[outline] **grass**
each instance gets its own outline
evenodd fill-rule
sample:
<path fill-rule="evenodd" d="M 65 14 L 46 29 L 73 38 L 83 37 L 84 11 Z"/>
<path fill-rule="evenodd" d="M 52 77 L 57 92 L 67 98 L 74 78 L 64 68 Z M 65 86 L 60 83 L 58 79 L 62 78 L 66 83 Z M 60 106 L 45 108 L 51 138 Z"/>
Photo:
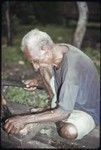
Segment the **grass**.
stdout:
<path fill-rule="evenodd" d="M 9 64 L 17 63 L 19 61 L 17 60 L 22 60 L 23 58 L 22 52 L 21 54 L 19 50 L 18 52 L 19 48 L 20 47 L 15 46 L 17 47 L 6 47 L 2 48 L 2 57 L 5 62 Z"/>
<path fill-rule="evenodd" d="M 31 68 L 32 67 L 30 63 L 28 62 L 24 56 L 22 50 L 21 52 L 20 46 L 15 45 L 17 46 L 14 46 L 10 47 L 12 46 L 7 47 L 7 46 L 2 47 L 2 64 L 7 68 L 11 67 L 9 68 L 14 68 L 15 67 L 16 69 L 16 66 L 19 66 L 20 69 L 21 67 L 23 70 L 28 68 L 26 67 Z M 22 66 L 21 64 L 22 62 Z"/>
<path fill-rule="evenodd" d="M 23 104 L 34 107 L 43 107 L 43 108 L 48 106 L 48 98 L 47 98 L 48 96 L 46 92 L 42 90 L 37 90 L 33 92 L 31 92 L 27 91 L 22 88 L 14 87 L 9 86 L 6 92 L 5 98 L 9 101 L 16 102 L 20 104 Z"/>
<path fill-rule="evenodd" d="M 18 66 L 20 66 L 19 61 L 23 61 L 24 63 L 21 67 L 21 69 L 27 69 L 31 67 L 31 66 L 28 61 L 24 58 L 23 53 L 22 53 L 20 48 L 21 42 L 21 40 L 26 33 L 32 29 L 37 28 L 46 32 L 51 36 L 54 42 L 62 43 L 71 43 L 72 39 L 72 36 L 74 32 L 74 28 L 68 28 L 60 26 L 53 25 L 49 25 L 45 26 L 38 25 L 37 27 L 35 26 L 18 26 L 17 29 L 17 34 L 15 35 L 13 43 L 14 43 L 12 47 L 7 47 L 6 45 L 6 41 L 5 37 L 2 37 L 2 60 L 4 65 L 5 63 L 5 70 L 4 74 L 6 74 L 6 69 L 8 66 L 12 66 L 13 67 L 17 65 Z M 7 91 L 7 93 L 6 97 L 8 100 L 17 102 L 17 103 L 29 105 L 36 107 L 46 107 L 47 105 L 47 94 L 43 91 L 36 90 L 36 92 L 34 93 L 28 92 L 20 88 L 9 87 Z M 100 73 L 100 54 L 99 50 L 96 50 L 92 48 L 88 47 L 86 47 L 84 52 L 93 60 L 97 68 L 99 73 Z M 7 75 L 9 76 L 8 73 Z"/>

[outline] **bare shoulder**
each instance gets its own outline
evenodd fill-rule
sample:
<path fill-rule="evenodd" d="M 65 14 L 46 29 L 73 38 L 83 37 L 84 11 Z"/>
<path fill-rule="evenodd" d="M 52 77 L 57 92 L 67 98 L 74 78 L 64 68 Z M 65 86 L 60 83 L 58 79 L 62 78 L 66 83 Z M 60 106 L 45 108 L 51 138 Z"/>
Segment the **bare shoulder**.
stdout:
<path fill-rule="evenodd" d="M 56 46 L 66 52 L 68 52 L 70 48 L 68 44 L 64 43 L 60 43 L 56 45 Z"/>

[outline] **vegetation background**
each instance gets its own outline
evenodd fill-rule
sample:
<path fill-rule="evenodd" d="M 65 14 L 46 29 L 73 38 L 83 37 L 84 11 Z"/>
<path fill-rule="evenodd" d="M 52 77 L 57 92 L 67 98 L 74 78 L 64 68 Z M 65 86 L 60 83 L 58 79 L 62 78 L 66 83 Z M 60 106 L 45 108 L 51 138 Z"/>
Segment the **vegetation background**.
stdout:
<path fill-rule="evenodd" d="M 26 78 L 30 78 L 33 76 L 38 76 L 38 73 L 34 72 L 31 65 L 27 61 L 24 57 L 20 47 L 21 45 L 21 41 L 24 35 L 32 29 L 37 28 L 48 33 L 50 35 L 54 42 L 59 43 L 64 42 L 62 43 L 66 43 L 73 44 L 73 39 L 77 24 L 78 20 L 79 14 L 76 2 L 71 1 L 65 2 L 67 1 L 61 2 L 63 1 L 38 1 L 6 1 L 2 3 L 2 79 L 10 79 L 21 80 Z M 81 50 L 89 56 L 94 62 L 98 70 L 99 73 L 100 71 L 100 16 L 100 3 L 98 2 L 87 2 L 89 12 L 86 32 L 81 46 Z M 27 104 L 36 107 L 46 107 L 47 103 L 47 93 L 44 91 L 36 90 L 35 92 L 31 93 L 24 90 L 20 88 L 9 87 L 7 90 L 6 97 L 8 100 L 17 102 L 23 104 Z"/>

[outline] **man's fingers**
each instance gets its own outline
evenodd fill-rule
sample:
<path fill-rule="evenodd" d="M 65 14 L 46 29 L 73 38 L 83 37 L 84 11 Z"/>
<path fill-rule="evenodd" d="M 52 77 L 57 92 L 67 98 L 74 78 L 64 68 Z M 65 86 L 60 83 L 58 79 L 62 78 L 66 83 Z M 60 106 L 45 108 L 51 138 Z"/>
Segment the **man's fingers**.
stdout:
<path fill-rule="evenodd" d="M 13 131 L 14 126 L 11 124 L 7 130 L 8 133 L 11 133 L 12 129 Z"/>
<path fill-rule="evenodd" d="M 22 82 L 27 86 L 25 87 L 37 86 L 38 85 L 37 80 L 33 80 L 35 79 L 31 80 L 25 80 L 27 81 L 22 80 Z"/>
<path fill-rule="evenodd" d="M 21 81 L 26 85 L 26 88 L 28 88 L 32 86 L 31 83 L 31 81 L 29 80 L 25 81 Z"/>
<path fill-rule="evenodd" d="M 13 123 L 8 121 L 5 125 L 4 127 L 7 133 L 14 134 L 15 134 L 19 132 L 19 129 L 16 128 L 13 124 Z M 7 120 L 6 119 L 6 121 L 7 121 Z"/>
<path fill-rule="evenodd" d="M 9 126 L 9 120 L 8 118 L 5 122 L 6 124 L 5 123 L 4 127 L 6 130 Z"/>
<path fill-rule="evenodd" d="M 33 91 L 37 88 L 35 87 L 33 87 L 27 88 L 28 87 L 24 88 L 25 90 L 29 91 Z"/>
<path fill-rule="evenodd" d="M 26 88 L 29 88 L 31 86 L 28 84 L 26 84 Z"/>
<path fill-rule="evenodd" d="M 12 123 L 7 123 L 7 125 L 5 129 L 6 129 L 7 133 L 11 133 L 10 132 L 14 127 Z"/>
<path fill-rule="evenodd" d="M 33 80 L 35 81 L 31 81 L 29 84 L 29 86 L 38 86 L 37 81 Z"/>
<path fill-rule="evenodd" d="M 17 128 L 13 127 L 10 133 L 12 134 L 16 134 L 19 130 Z"/>

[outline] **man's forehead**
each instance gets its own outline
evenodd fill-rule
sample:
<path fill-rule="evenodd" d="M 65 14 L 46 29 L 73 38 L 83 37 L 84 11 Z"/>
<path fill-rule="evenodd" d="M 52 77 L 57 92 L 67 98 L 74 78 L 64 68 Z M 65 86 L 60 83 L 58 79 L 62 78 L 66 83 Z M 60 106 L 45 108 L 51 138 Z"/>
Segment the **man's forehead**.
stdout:
<path fill-rule="evenodd" d="M 27 57 L 34 60 L 38 60 L 40 56 L 40 53 L 35 51 L 29 51 L 27 47 L 24 51 L 24 52 L 26 56 Z"/>

